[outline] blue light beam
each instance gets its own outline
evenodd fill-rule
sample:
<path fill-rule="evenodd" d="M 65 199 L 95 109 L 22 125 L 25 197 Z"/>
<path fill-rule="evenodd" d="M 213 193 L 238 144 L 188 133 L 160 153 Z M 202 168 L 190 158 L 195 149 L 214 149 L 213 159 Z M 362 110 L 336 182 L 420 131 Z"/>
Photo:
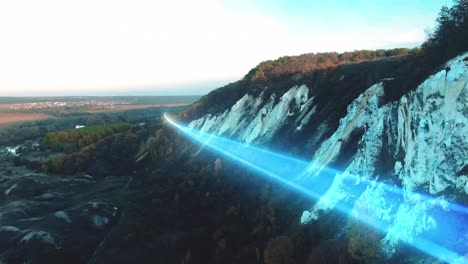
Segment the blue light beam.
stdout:
<path fill-rule="evenodd" d="M 467 259 L 463 257 L 468 251 L 468 208 L 462 205 L 448 202 L 440 199 L 402 189 L 394 186 L 350 174 L 345 177 L 344 184 L 352 186 L 349 197 L 355 197 L 338 203 L 333 207 L 346 215 L 354 216 L 360 221 L 384 233 L 391 232 L 395 233 L 395 220 L 400 208 L 406 197 L 412 197 L 411 201 L 421 201 L 428 206 L 427 211 L 437 225 L 430 230 L 406 233 L 402 230 L 399 239 L 403 242 L 433 257 L 449 263 L 467 263 Z M 173 121 L 165 114 L 166 121 L 188 137 L 244 166 L 285 186 L 315 201 L 319 201 L 330 188 L 336 175 L 344 173 L 335 169 L 326 167 L 321 169 L 317 175 L 312 176 L 308 162 L 288 156 L 238 142 L 183 126 Z M 360 211 L 356 214 L 355 205 L 356 201 L 364 191 L 373 186 L 377 186 L 386 192 L 381 194 L 386 205 L 388 217 L 380 217 L 374 212 Z M 414 203 L 409 205 L 415 208 L 420 204 Z"/>

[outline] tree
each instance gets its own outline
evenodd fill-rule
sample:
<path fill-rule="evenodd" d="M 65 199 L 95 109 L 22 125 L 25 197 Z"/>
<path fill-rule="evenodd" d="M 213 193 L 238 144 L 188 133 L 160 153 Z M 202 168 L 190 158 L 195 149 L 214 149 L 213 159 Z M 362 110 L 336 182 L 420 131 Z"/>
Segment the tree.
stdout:
<path fill-rule="evenodd" d="M 218 158 L 217 158 L 214 163 L 215 164 L 214 169 L 216 174 L 220 174 L 219 173 L 222 169 L 222 161 Z"/>
<path fill-rule="evenodd" d="M 442 8 L 436 21 L 436 26 L 433 32 L 428 34 L 428 40 L 421 46 L 430 63 L 435 64 L 439 64 L 459 54 L 468 50 L 468 0 L 454 0 L 454 5 L 449 8 L 445 6 Z"/>
<path fill-rule="evenodd" d="M 170 134 L 167 130 L 163 129 L 158 129 L 160 130 L 157 130 L 154 137 L 153 136 L 148 139 L 146 144 L 152 159 L 155 160 L 159 160 L 162 158 L 169 156 L 173 152 L 174 148 L 174 140 L 175 139 L 171 138 Z"/>
<path fill-rule="evenodd" d="M 267 264 L 290 264 L 294 263 L 293 259 L 294 247 L 292 242 L 290 238 L 286 236 L 279 236 L 269 241 L 268 245 L 265 250 L 264 254 L 265 262 Z"/>

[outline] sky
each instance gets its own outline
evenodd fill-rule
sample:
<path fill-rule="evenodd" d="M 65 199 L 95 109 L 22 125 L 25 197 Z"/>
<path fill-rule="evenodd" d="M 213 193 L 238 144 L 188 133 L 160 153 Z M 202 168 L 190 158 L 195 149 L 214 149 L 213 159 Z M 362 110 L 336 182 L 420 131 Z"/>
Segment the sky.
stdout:
<path fill-rule="evenodd" d="M 251 69 L 263 61 L 287 55 L 298 55 L 303 53 L 333 51 L 341 52 L 359 49 L 372 49 L 419 46 L 425 39 L 427 30 L 432 30 L 440 7 L 452 4 L 449 0 L 239 0 L 32 0 L 0 0 L 0 96 L 91 95 L 159 95 L 204 94 L 213 89 L 241 78 Z"/>

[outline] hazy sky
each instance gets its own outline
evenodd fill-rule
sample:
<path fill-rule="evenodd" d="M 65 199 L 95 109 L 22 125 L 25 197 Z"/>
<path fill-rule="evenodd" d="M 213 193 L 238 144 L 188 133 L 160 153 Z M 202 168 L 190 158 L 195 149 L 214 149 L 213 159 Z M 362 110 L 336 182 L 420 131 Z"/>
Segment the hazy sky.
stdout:
<path fill-rule="evenodd" d="M 261 0 L 155 0 L 151 1 L 129 0 L 0 0 L 0 96 L 111 94 L 201 94 L 225 83 L 239 79 L 261 61 L 281 56 L 324 51 L 349 51 L 357 49 L 369 49 L 418 46 L 425 38 L 425 30 L 433 27 L 440 6 L 452 4 L 450 0 Z"/>

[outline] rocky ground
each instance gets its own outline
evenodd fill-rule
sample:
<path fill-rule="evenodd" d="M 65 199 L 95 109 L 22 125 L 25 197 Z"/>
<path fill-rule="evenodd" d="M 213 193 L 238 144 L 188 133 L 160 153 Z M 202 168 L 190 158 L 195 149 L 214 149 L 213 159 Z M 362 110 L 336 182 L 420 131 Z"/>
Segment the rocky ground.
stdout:
<path fill-rule="evenodd" d="M 119 194 L 124 192 L 131 181 L 131 177 L 114 177 L 110 176 L 100 179 L 95 179 L 90 176 L 81 176 L 71 177 L 38 173 L 23 167 L 13 167 L 10 161 L 0 161 L 0 258 L 3 263 L 26 263 L 59 262 L 65 260 L 70 263 L 84 263 L 92 259 L 99 246 L 119 221 L 122 215 L 119 198 Z M 72 260 L 68 256 L 73 256 Z"/>

